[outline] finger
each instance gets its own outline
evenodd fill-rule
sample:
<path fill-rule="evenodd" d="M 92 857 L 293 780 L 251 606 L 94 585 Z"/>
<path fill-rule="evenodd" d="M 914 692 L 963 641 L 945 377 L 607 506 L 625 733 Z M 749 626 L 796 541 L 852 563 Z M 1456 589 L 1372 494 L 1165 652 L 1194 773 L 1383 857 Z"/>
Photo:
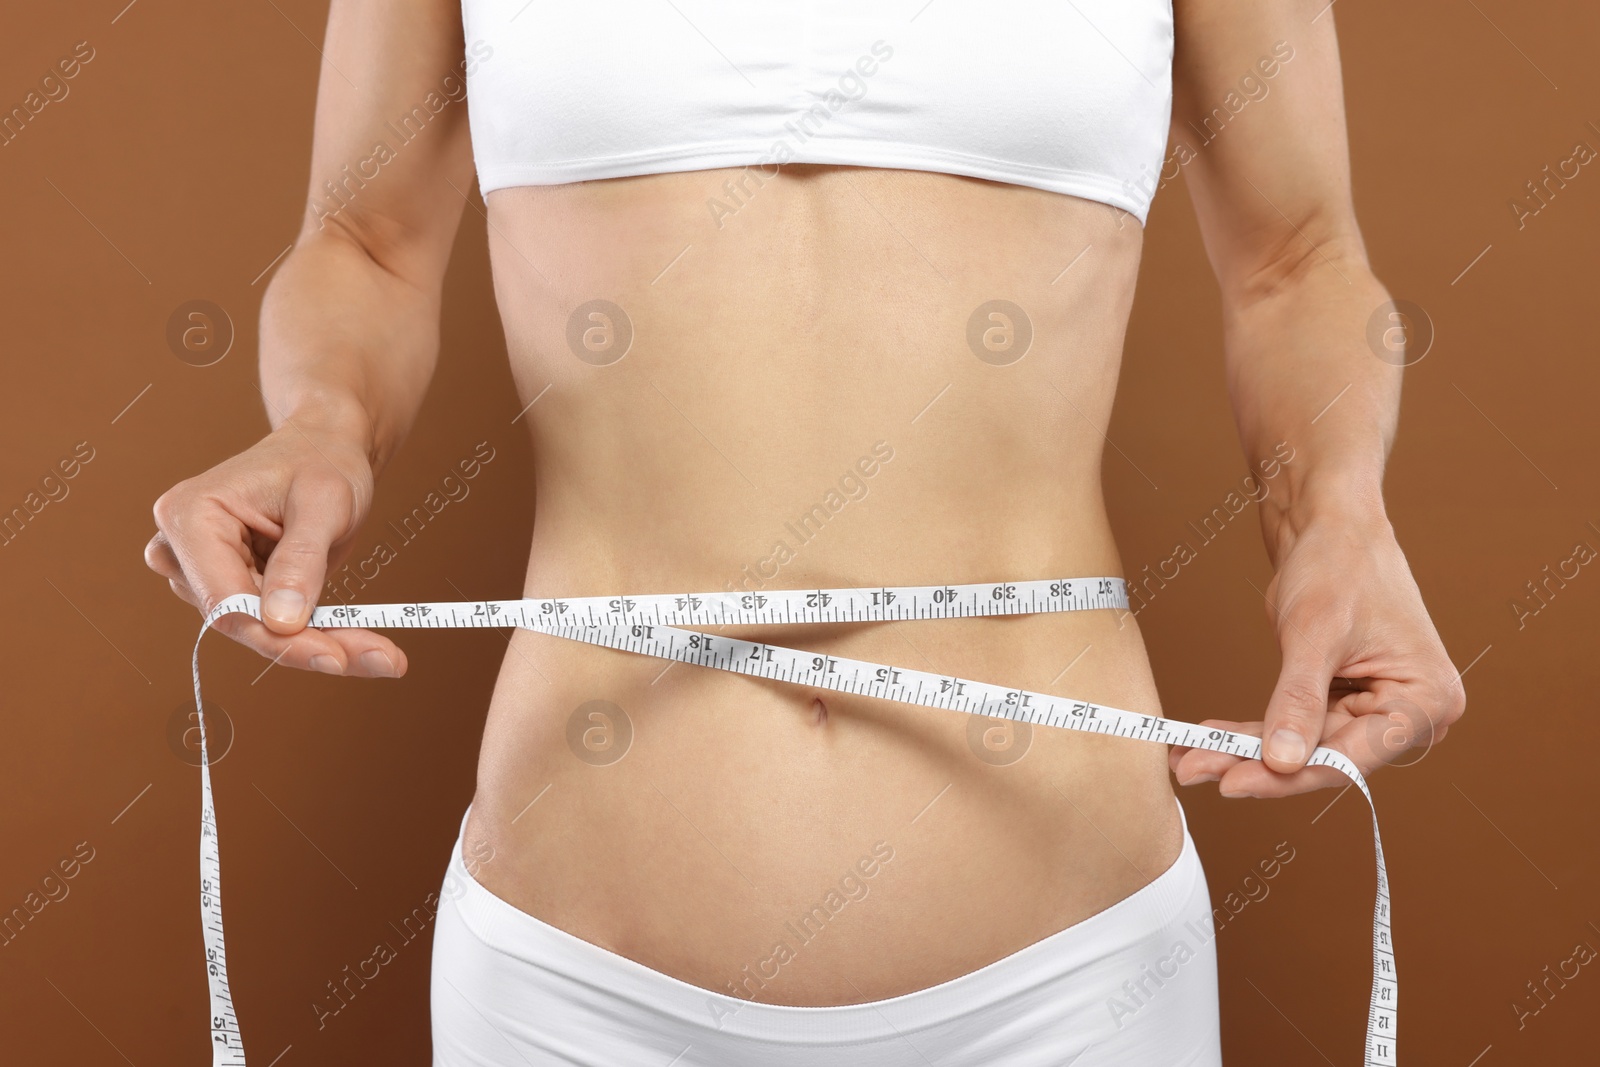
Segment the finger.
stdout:
<path fill-rule="evenodd" d="M 160 532 L 146 545 L 145 558 L 148 565 L 168 578 L 175 592 L 206 615 L 227 596 L 258 591 L 243 537 L 243 522 L 210 500 L 197 500 L 173 491 L 158 499 L 153 512 Z"/>
<path fill-rule="evenodd" d="M 247 559 L 241 521 L 218 505 L 209 502 L 175 503 L 164 497 L 156 503 L 157 521 L 163 530 L 146 547 L 146 562 L 169 576 L 174 563 L 178 575 L 167 580 L 175 593 L 207 615 L 223 600 L 238 593 L 258 593 L 258 580 Z M 305 641 L 291 644 L 278 639 L 255 618 L 232 612 L 213 621 L 212 628 L 278 663 L 342 674 L 347 660 L 339 644 L 315 631 Z"/>
<path fill-rule="evenodd" d="M 196 596 L 186 583 L 176 579 L 168 578 L 169 586 L 178 597 L 196 608 L 200 607 Z"/>
<path fill-rule="evenodd" d="M 1339 770 L 1324 765 L 1306 766 L 1286 774 L 1274 770 L 1261 760 L 1241 760 L 1238 765 L 1222 775 L 1218 782 L 1219 794 L 1231 798 L 1244 797 L 1277 798 L 1333 787 L 1345 787 L 1353 781 Z M 1340 731 L 1355 724 L 1349 711 L 1346 696 L 1324 715 L 1323 726 L 1331 735 L 1320 740 L 1317 746 L 1340 752 L 1350 758 L 1350 752 L 1334 741 Z M 1254 722 L 1241 731 L 1259 736 L 1264 728 L 1264 724 Z"/>
<path fill-rule="evenodd" d="M 1331 787 L 1342 787 L 1352 784 L 1352 780 L 1336 769 L 1320 765 L 1303 767 L 1292 773 L 1286 774 L 1274 771 L 1260 761 L 1244 760 L 1223 775 L 1218 783 L 1218 790 L 1223 797 L 1279 798 Z"/>
<path fill-rule="evenodd" d="M 326 573 L 331 545 L 348 533 L 352 518 L 353 500 L 349 484 L 337 473 L 314 469 L 297 475 L 286 493 L 283 532 L 267 560 L 262 587 L 262 622 L 279 634 L 292 634 L 304 628 L 315 605 Z"/>
<path fill-rule="evenodd" d="M 1385 766 L 1409 766 L 1421 762 L 1444 736 L 1449 727 L 1440 721 L 1444 711 L 1426 687 L 1413 683 L 1378 680 L 1370 692 L 1351 695 L 1341 702 L 1341 707 L 1353 713 L 1354 720 L 1332 729 L 1323 744 L 1347 755 L 1366 776 Z"/>
<path fill-rule="evenodd" d="M 345 665 L 344 673 L 353 677 L 391 678 L 403 676 L 408 668 L 408 661 L 402 650 L 388 638 L 367 629 L 340 627 L 319 632 L 337 644 L 342 651 Z"/>
<path fill-rule="evenodd" d="M 1243 757 L 1215 750 L 1193 747 L 1175 747 L 1169 755 L 1169 764 L 1180 785 L 1192 785 L 1217 781 L 1232 767 L 1243 761 Z M 1261 733 L 1261 724 L 1209 719 L 1197 724 L 1204 727 L 1257 736 Z"/>
<path fill-rule="evenodd" d="M 1282 634 L 1283 660 L 1279 677 L 1266 709 L 1263 737 L 1263 762 L 1274 771 L 1289 774 L 1302 768 L 1321 738 L 1330 698 L 1330 683 L 1336 666 L 1303 630 L 1311 622 L 1308 616 L 1299 626 L 1289 619 Z"/>
<path fill-rule="evenodd" d="M 1331 787 L 1344 787 L 1352 784 L 1352 779 L 1336 768 L 1324 765 L 1304 766 L 1291 773 L 1278 772 L 1260 760 L 1232 758 L 1234 762 L 1217 778 L 1219 793 L 1226 797 L 1279 798 Z M 1335 704 L 1324 716 L 1323 726 L 1329 735 L 1320 740 L 1317 747 L 1338 752 L 1358 765 L 1358 770 L 1364 776 L 1368 773 L 1354 754 L 1354 749 L 1367 734 L 1372 717 L 1352 714 L 1351 703 L 1363 694 L 1352 692 Z M 1248 723 L 1239 725 L 1237 732 L 1260 736 L 1265 725 L 1261 723 Z"/>
<path fill-rule="evenodd" d="M 187 584 L 184 580 L 181 566 L 164 533 L 158 531 L 145 546 L 143 557 L 146 564 L 152 571 L 176 583 Z"/>
<path fill-rule="evenodd" d="M 173 593 L 180 599 L 194 607 L 203 615 L 209 613 L 201 597 L 190 584 L 177 555 L 164 533 L 158 532 L 147 544 L 144 555 L 147 565 L 158 574 L 166 578 Z"/>
<path fill-rule="evenodd" d="M 306 629 L 292 636 L 279 635 L 251 617 L 240 612 L 218 617 L 211 628 L 272 660 L 274 665 L 356 677 L 391 678 L 403 676 L 408 668 L 407 656 L 390 639 L 372 631 L 358 628 Z M 209 614 L 188 584 L 180 580 L 169 579 L 169 585 L 180 598 Z"/>
<path fill-rule="evenodd" d="M 311 670 L 339 676 L 378 678 L 400 677 L 409 667 L 403 652 L 387 638 L 372 631 L 356 628 L 317 629 L 307 628 L 293 635 L 282 635 L 270 629 L 257 619 L 243 614 L 231 614 L 220 617 L 213 627 L 269 659 L 274 666 Z"/>
<path fill-rule="evenodd" d="M 149 567 L 166 577 L 175 594 L 207 616 L 219 601 L 238 592 L 260 593 L 261 580 L 245 559 L 253 559 L 252 551 L 244 547 L 242 522 L 215 504 L 194 505 L 168 500 L 157 503 L 157 522 L 164 528 L 147 543 L 144 556 Z M 272 660 L 274 665 L 361 677 L 401 677 L 409 667 L 406 656 L 391 640 L 368 630 L 349 628 L 326 630 L 307 629 L 291 636 L 280 635 L 247 614 L 233 613 L 219 617 L 211 628 Z"/>
<path fill-rule="evenodd" d="M 1172 768 L 1179 785 L 1189 786 L 1218 781 L 1230 769 L 1244 759 L 1227 753 L 1192 748 Z"/>

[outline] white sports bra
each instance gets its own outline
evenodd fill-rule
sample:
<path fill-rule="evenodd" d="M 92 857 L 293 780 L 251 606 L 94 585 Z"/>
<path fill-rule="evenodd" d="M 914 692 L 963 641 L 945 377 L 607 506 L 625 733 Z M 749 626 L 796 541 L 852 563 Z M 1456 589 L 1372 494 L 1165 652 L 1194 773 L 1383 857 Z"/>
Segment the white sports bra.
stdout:
<path fill-rule="evenodd" d="M 461 0 L 468 64 L 469 117 L 480 191 L 675 171 L 798 163 L 838 164 L 936 171 L 1028 186 L 1108 203 L 1145 220 L 1159 173 L 1171 114 L 1172 0 L 554 0 Z"/>

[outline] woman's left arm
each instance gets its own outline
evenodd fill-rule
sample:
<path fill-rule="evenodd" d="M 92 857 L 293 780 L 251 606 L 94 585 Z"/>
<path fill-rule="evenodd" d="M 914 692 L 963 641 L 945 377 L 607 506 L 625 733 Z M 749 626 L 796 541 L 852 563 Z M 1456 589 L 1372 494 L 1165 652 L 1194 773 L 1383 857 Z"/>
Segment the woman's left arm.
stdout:
<path fill-rule="evenodd" d="M 1264 605 L 1281 645 L 1282 669 L 1261 722 L 1207 722 L 1265 737 L 1263 762 L 1201 750 L 1174 748 L 1170 763 L 1181 785 L 1216 780 L 1223 795 L 1283 796 L 1347 782 L 1337 770 L 1304 766 L 1315 745 L 1344 751 L 1365 773 L 1440 739 L 1465 710 L 1464 688 L 1431 621 L 1385 511 L 1380 482 L 1397 423 L 1403 359 L 1390 329 L 1381 355 L 1368 341 L 1369 320 L 1381 315 L 1390 296 L 1371 271 L 1353 209 L 1334 11 L 1325 0 L 1177 0 L 1172 147 L 1164 178 L 1180 172 L 1188 185 L 1223 302 L 1227 379 L 1240 437 L 1253 471 L 1272 476 L 1260 509 L 1263 533 L 1274 570 Z"/>

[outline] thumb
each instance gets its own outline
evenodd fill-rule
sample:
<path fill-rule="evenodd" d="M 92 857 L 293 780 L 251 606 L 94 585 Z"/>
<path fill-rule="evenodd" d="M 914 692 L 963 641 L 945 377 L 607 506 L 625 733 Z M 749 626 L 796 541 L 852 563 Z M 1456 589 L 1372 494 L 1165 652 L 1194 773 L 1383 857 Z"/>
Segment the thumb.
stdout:
<path fill-rule="evenodd" d="M 1302 768 L 1322 737 L 1334 668 L 1330 660 L 1304 635 L 1291 629 L 1284 639 L 1282 668 L 1264 717 L 1263 741 L 1263 761 L 1270 769 L 1283 773 L 1292 773 Z"/>
<path fill-rule="evenodd" d="M 326 574 L 331 545 L 349 531 L 353 508 L 353 495 L 349 484 L 338 474 L 308 473 L 296 476 L 286 495 L 283 533 L 267 559 L 262 586 L 262 621 L 275 632 L 289 634 L 303 629 L 315 605 Z"/>

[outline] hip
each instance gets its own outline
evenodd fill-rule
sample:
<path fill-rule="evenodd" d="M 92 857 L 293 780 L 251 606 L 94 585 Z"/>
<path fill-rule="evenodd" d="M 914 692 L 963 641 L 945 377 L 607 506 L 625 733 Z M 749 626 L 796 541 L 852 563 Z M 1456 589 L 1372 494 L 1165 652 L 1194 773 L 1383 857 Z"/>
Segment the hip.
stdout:
<path fill-rule="evenodd" d="M 898 996 L 836 1006 L 794 1007 L 762 1003 L 760 994 L 833 932 L 825 928 L 791 927 L 771 958 L 745 968 L 737 985 L 725 992 L 701 988 L 575 937 L 506 903 L 476 880 L 484 865 L 463 860 L 464 831 L 449 861 L 434 938 L 432 989 L 434 1064 L 442 1065 L 542 1062 L 613 1065 L 674 1063 L 708 1065 L 756 1062 L 790 1067 L 945 1063 L 1013 1067 L 1145 1063 L 1176 1067 L 1213 1067 L 1220 1062 L 1214 933 L 1204 872 L 1186 826 L 1180 826 L 1183 843 L 1177 858 L 1145 886 L 1092 916 L 984 966 Z M 924 931 L 927 950 L 937 950 L 944 930 L 931 924 Z"/>

